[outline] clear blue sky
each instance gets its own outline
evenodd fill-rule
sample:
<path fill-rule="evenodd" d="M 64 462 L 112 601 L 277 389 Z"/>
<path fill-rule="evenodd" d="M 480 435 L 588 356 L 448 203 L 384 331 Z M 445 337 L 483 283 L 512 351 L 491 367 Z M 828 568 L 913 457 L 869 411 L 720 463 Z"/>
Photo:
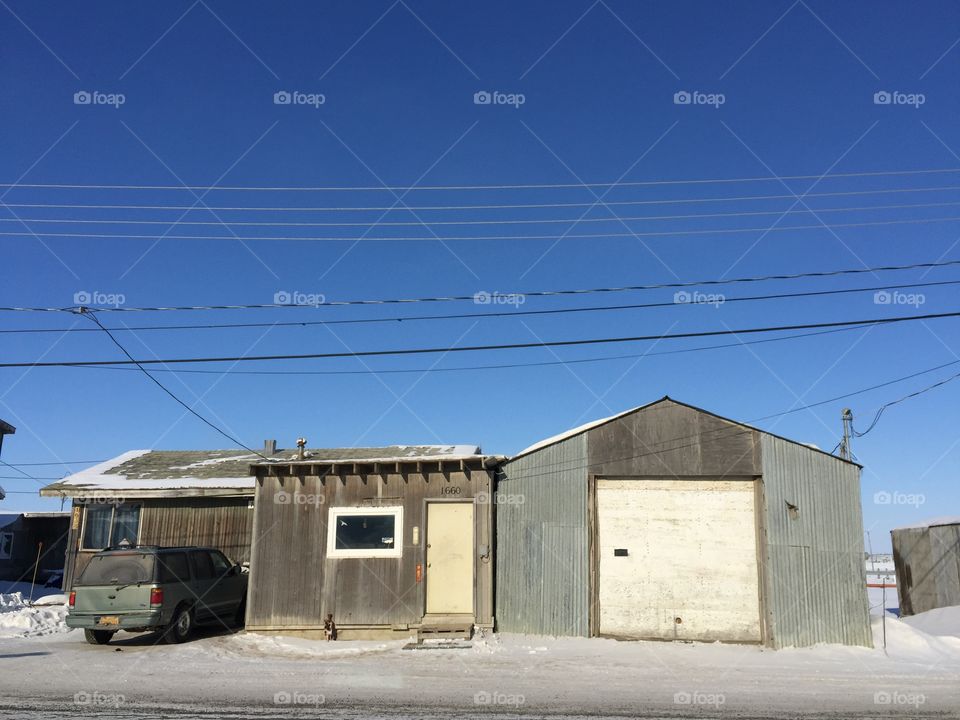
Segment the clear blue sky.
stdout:
<path fill-rule="evenodd" d="M 437 236 L 634 233 L 638 236 L 519 240 L 237 241 L 238 236 L 433 237 L 424 226 L 328 227 L 173 225 L 181 211 L 48 207 L 52 204 L 192 205 L 198 198 L 185 191 L 1 188 L 0 231 L 25 234 L 1 237 L 2 305 L 70 306 L 77 291 L 123 294 L 127 305 L 270 303 L 278 290 L 319 293 L 336 300 L 564 289 L 799 272 L 960 258 L 957 221 L 899 222 L 958 216 L 956 189 L 817 197 L 818 193 L 954 187 L 957 174 L 776 181 L 782 176 L 960 167 L 958 5 L 799 2 L 711 3 L 550 2 L 166 3 L 150 6 L 103 2 L 50 6 L 12 0 L 0 10 L 0 153 L 3 183 L 268 186 L 497 185 L 761 177 L 765 182 L 562 189 L 415 191 L 401 198 L 406 205 L 553 204 L 719 198 L 812 192 L 791 214 L 547 224 L 431 225 Z M 958 322 L 940 320 L 729 349 L 569 365 L 450 373 L 284 376 L 159 374 L 172 390 L 250 445 L 275 437 L 286 447 L 302 434 L 315 446 L 455 442 L 506 455 L 555 432 L 667 395 L 745 422 L 958 359 Z M 293 353 L 651 334 L 913 314 L 913 306 L 878 306 L 864 293 L 822 298 L 543 317 L 196 332 L 121 332 L 118 336 L 137 357 Z M 0 370 L 0 415 L 19 429 L 3 446 L 7 463 L 104 459 L 133 448 L 210 448 L 229 444 L 189 415 L 137 372 L 82 369 Z M 865 521 L 878 548 L 896 523 L 958 510 L 957 383 L 891 408 L 874 431 L 854 445 L 864 469 Z M 592 218 L 786 211 L 796 201 L 788 199 L 529 209 L 389 212 L 382 221 Z M 256 370 L 375 370 L 578 359 L 736 342 L 729 338 L 551 350 L 257 365 Z M 949 369 L 759 426 L 830 450 L 839 438 L 841 408 L 849 403 L 863 428 L 879 405 L 957 371 Z M 101 317 L 108 325 L 350 318 L 485 309 L 463 304 Z M 213 207 L 389 206 L 398 200 L 391 192 L 213 192 L 201 198 Z M 119 358 L 103 334 L 0 335 L 1 356 L 9 360 Z M 199 222 L 373 222 L 381 212 L 199 211 L 182 218 Z M 728 296 L 953 279 L 957 270 L 724 288 Z M 31 237 L 16 218 L 162 221 L 169 224 L 26 223 L 36 233 L 215 235 L 222 240 Z M 672 291 L 566 299 L 528 299 L 523 309 L 672 299 Z M 85 326 L 83 318 L 2 314 L 5 329 Z M 920 312 L 956 311 L 956 289 L 928 288 Z M 881 491 L 924 495 L 923 505 L 877 505 L 872 496 Z M 479 91 L 523 94 L 522 106 L 474 104 Z M 123 105 L 74 104 L 75 92 L 122 93 Z M 879 91 L 923 94 L 923 105 L 874 104 Z M 722 106 L 673 103 L 679 91 L 724 95 Z M 324 95 L 319 106 L 273 103 L 280 91 Z M 34 509 L 58 504 L 11 492 L 3 507 Z M 653 236 L 644 233 L 742 229 L 739 233 Z M 3 480 L 7 491 L 33 491 L 32 480 Z M 834 211 L 830 209 L 905 204 L 928 207 Z M 61 475 L 59 466 L 26 468 L 40 477 Z M 766 228 L 799 225 L 812 229 L 764 232 Z"/>

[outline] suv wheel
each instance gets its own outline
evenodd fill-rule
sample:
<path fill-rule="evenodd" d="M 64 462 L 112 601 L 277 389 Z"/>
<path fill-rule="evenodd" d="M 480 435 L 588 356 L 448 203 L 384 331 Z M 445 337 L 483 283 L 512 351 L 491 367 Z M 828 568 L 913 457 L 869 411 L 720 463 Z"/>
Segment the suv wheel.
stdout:
<path fill-rule="evenodd" d="M 187 640 L 191 633 L 194 625 L 193 611 L 190 607 L 183 606 L 176 611 L 170 624 L 166 629 L 164 633 L 164 640 L 168 643 L 181 643 Z"/>
<path fill-rule="evenodd" d="M 84 634 L 85 638 L 88 643 L 98 645 L 103 645 L 108 644 L 115 633 L 113 631 L 97 630 L 85 629 Z"/>

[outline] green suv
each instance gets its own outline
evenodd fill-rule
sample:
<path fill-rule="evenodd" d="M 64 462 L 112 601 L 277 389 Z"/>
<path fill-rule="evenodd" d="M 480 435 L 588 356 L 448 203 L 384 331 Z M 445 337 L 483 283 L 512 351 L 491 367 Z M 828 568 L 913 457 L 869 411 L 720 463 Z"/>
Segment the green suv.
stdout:
<path fill-rule="evenodd" d="M 86 640 L 92 644 L 107 644 L 118 630 L 133 632 L 162 631 L 164 640 L 173 643 L 183 642 L 189 637 L 195 625 L 207 623 L 243 624 L 248 577 L 239 565 L 232 564 L 217 548 L 130 546 L 106 549 L 93 556 L 69 593 L 69 610 L 66 620 L 67 627 L 84 629 Z"/>

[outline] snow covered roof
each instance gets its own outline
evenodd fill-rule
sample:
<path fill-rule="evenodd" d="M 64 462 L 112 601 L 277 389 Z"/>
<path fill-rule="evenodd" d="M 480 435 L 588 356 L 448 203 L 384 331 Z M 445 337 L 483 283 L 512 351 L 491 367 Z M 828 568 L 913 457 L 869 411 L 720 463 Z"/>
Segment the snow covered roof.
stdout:
<path fill-rule="evenodd" d="M 951 525 L 960 525 L 960 516 L 941 516 L 894 528 L 894 530 L 921 529 L 940 526 Z"/>
<path fill-rule="evenodd" d="M 159 450 L 134 450 L 74 474 L 43 488 L 40 494 L 45 497 L 108 497 L 115 496 L 138 497 L 179 496 L 250 496 L 254 495 L 255 479 L 250 473 L 250 465 L 263 461 L 264 456 L 240 450 L 173 451 Z M 470 445 L 438 445 L 398 446 L 387 447 L 307 449 L 305 461 L 319 462 L 332 461 L 376 461 L 476 454 L 480 448 Z M 298 450 L 278 450 L 265 457 L 270 461 L 288 463 L 297 460 Z"/>

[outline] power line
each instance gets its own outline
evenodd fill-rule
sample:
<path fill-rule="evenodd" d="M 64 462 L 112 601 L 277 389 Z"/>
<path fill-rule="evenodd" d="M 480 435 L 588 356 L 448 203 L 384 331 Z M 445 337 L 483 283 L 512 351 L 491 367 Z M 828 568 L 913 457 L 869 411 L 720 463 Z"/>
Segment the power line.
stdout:
<path fill-rule="evenodd" d="M 914 321 L 960 317 L 960 311 L 862 320 L 811 323 L 766 327 L 690 332 L 669 334 L 534 342 L 463 346 L 316 353 L 179 358 L 135 360 L 124 350 L 129 360 L 51 361 L 0 363 L 0 368 L 95 366 L 165 364 L 230 362 L 248 362 L 317 359 L 352 358 L 382 356 L 400 356 L 430 354 L 445 354 L 469 352 L 580 346 L 718 336 L 863 325 L 878 325 Z M 94 313 L 83 311 L 83 313 L 100 324 Z"/>
<path fill-rule="evenodd" d="M 960 220 L 958 216 L 891 220 L 767 227 L 725 228 L 694 230 L 628 232 L 614 233 L 591 233 L 571 234 L 441 236 L 434 235 L 412 236 L 254 236 L 222 235 L 160 235 L 121 233 L 60 233 L 21 231 L 0 232 L 0 236 L 58 238 L 180 240 L 235 240 L 247 242 L 269 241 L 326 242 L 385 242 L 436 241 L 453 242 L 457 241 L 562 240 L 644 237 L 668 237 L 780 232 L 819 230 L 839 228 L 866 227 L 953 222 Z M 228 223 L 216 223 L 221 226 Z"/>
<path fill-rule="evenodd" d="M 595 363 L 664 355 L 670 355 L 739 347 L 783 341 L 856 330 L 870 326 L 851 326 L 821 331 L 730 343 L 672 350 L 654 351 L 643 353 L 588 358 L 522 363 L 512 363 L 449 367 L 374 369 L 319 371 L 248 371 L 231 369 L 226 371 L 217 370 L 156 368 L 152 372 L 162 372 L 196 374 L 275 376 L 352 375 L 414 374 L 526 368 Z M 79 365 L 74 367 L 81 369 L 123 371 L 138 372 L 137 368 L 122 366 L 93 366 Z"/>
<path fill-rule="evenodd" d="M 216 323 L 180 325 L 123 326 L 112 330 L 125 332 L 235 329 L 320 326 L 454 320 L 459 319 L 483 319 L 559 315 L 589 312 L 602 312 L 673 307 L 691 307 L 706 303 L 700 303 L 692 297 L 685 299 L 647 303 L 532 310 L 511 310 L 452 314 L 339 319 L 329 320 L 243 323 Z M 724 297 L 715 302 L 722 304 L 741 302 L 757 302 L 839 295 L 864 292 L 870 292 L 959 285 L 960 280 L 950 280 L 865 287 L 733 297 Z M 15 334 L 99 332 L 97 328 L 71 328 L 48 328 L 8 329 L 0 330 L 1 334 Z"/>
<path fill-rule="evenodd" d="M 673 452 L 694 445 L 678 446 L 672 443 L 685 440 L 698 440 L 707 435 L 729 432 L 729 436 L 745 434 L 754 430 L 753 424 L 807 410 L 862 394 L 958 364 L 960 360 L 956 360 L 827 399 L 799 406 L 744 422 L 730 421 L 736 425 L 732 428 L 723 426 L 688 436 L 680 436 L 651 443 L 653 446 L 668 445 L 661 449 L 649 449 L 645 452 L 633 455 L 603 459 L 603 463 L 618 462 L 669 452 Z M 588 463 L 570 466 L 571 462 L 585 461 L 589 459 L 582 456 L 538 465 L 538 472 L 509 475 L 511 479 L 529 478 L 549 475 L 563 471 L 588 468 L 600 463 Z M 942 385 L 959 376 L 959 374 L 895 401 L 900 402 L 905 399 Z M 648 410 L 657 410 L 660 406 L 654 406 Z M 840 446 L 834 446 L 834 451 Z M 544 468 L 557 468 L 552 470 Z"/>
<path fill-rule="evenodd" d="M 960 260 L 942 260 L 933 262 L 893 265 L 787 274 L 780 274 L 724 279 L 712 279 L 600 288 L 532 291 L 504 293 L 500 295 L 521 295 L 527 298 L 624 292 L 716 286 L 783 280 L 836 277 L 850 275 L 948 267 L 960 265 Z M 186 306 L 122 307 L 97 307 L 95 312 L 141 312 L 272 309 L 276 308 L 305 309 L 302 305 L 272 303 L 268 304 L 198 305 Z M 469 295 L 439 296 L 432 297 L 327 301 L 317 305 L 320 307 L 473 301 L 493 300 L 492 296 L 485 299 L 482 292 Z M 0 311 L 25 312 L 75 312 L 74 308 L 52 307 L 9 307 L 0 307 Z"/>
<path fill-rule="evenodd" d="M 101 323 L 94 313 L 87 311 L 81 311 L 81 314 L 93 321 L 110 339 L 127 358 L 142 371 L 144 375 L 148 378 L 164 392 L 188 412 L 227 439 L 243 449 L 263 459 L 268 460 L 264 455 L 248 447 L 199 413 L 182 400 L 152 375 L 142 366 L 146 361 L 137 361 L 106 327 Z"/>
<path fill-rule="evenodd" d="M 274 222 L 262 221 L 210 220 L 159 220 L 100 218 L 0 218 L 0 222 L 13 223 L 58 224 L 131 225 L 164 225 L 268 227 L 412 227 L 566 224 L 637 222 L 768 216 L 782 216 L 794 214 L 851 212 L 942 207 L 957 207 L 960 202 L 954 201 L 917 203 L 829 208 L 822 208 L 814 211 L 807 208 L 780 210 L 739 211 L 725 212 L 664 215 L 619 216 L 584 218 L 527 218 L 450 220 L 383 221 L 379 220 L 360 222 L 355 221 L 339 222 L 293 221 Z"/>
<path fill-rule="evenodd" d="M 960 377 L 960 372 L 933 384 L 906 395 L 893 401 L 887 403 L 879 408 L 867 429 L 861 432 L 854 430 L 855 437 L 862 437 L 869 433 L 876 426 L 886 409 L 894 405 L 901 403 L 910 398 L 916 397 L 955 380 Z"/>
<path fill-rule="evenodd" d="M 247 206 L 171 205 L 65 203 L 21 203 L 3 202 L 8 208 L 73 209 L 165 210 L 175 211 L 274 212 L 315 212 L 452 211 L 477 210 L 575 208 L 598 207 L 596 200 L 588 202 L 442 205 L 341 206 Z M 602 206 L 634 206 L 777 200 L 796 200 L 796 194 L 764 194 L 760 195 L 713 197 L 633 200 L 603 200 Z M 917 187 L 810 193 L 803 194 L 803 199 L 835 197 L 925 192 L 942 192 L 960 190 L 960 186 Z"/>
<path fill-rule="evenodd" d="M 691 179 L 573 183 L 487 184 L 462 185 L 368 186 L 217 186 L 110 184 L 51 183 L 0 183 L 0 187 L 47 189 L 140 190 L 199 191 L 318 192 L 340 192 L 363 191 L 390 192 L 537 189 L 573 189 L 617 187 L 636 187 L 760 182 L 781 182 L 789 180 L 816 180 L 820 182 L 830 179 L 860 177 L 905 176 L 956 173 L 960 172 L 960 168 L 942 168 L 938 169 L 927 169 L 868 171 L 812 175 L 797 175 L 696 179 Z"/>

